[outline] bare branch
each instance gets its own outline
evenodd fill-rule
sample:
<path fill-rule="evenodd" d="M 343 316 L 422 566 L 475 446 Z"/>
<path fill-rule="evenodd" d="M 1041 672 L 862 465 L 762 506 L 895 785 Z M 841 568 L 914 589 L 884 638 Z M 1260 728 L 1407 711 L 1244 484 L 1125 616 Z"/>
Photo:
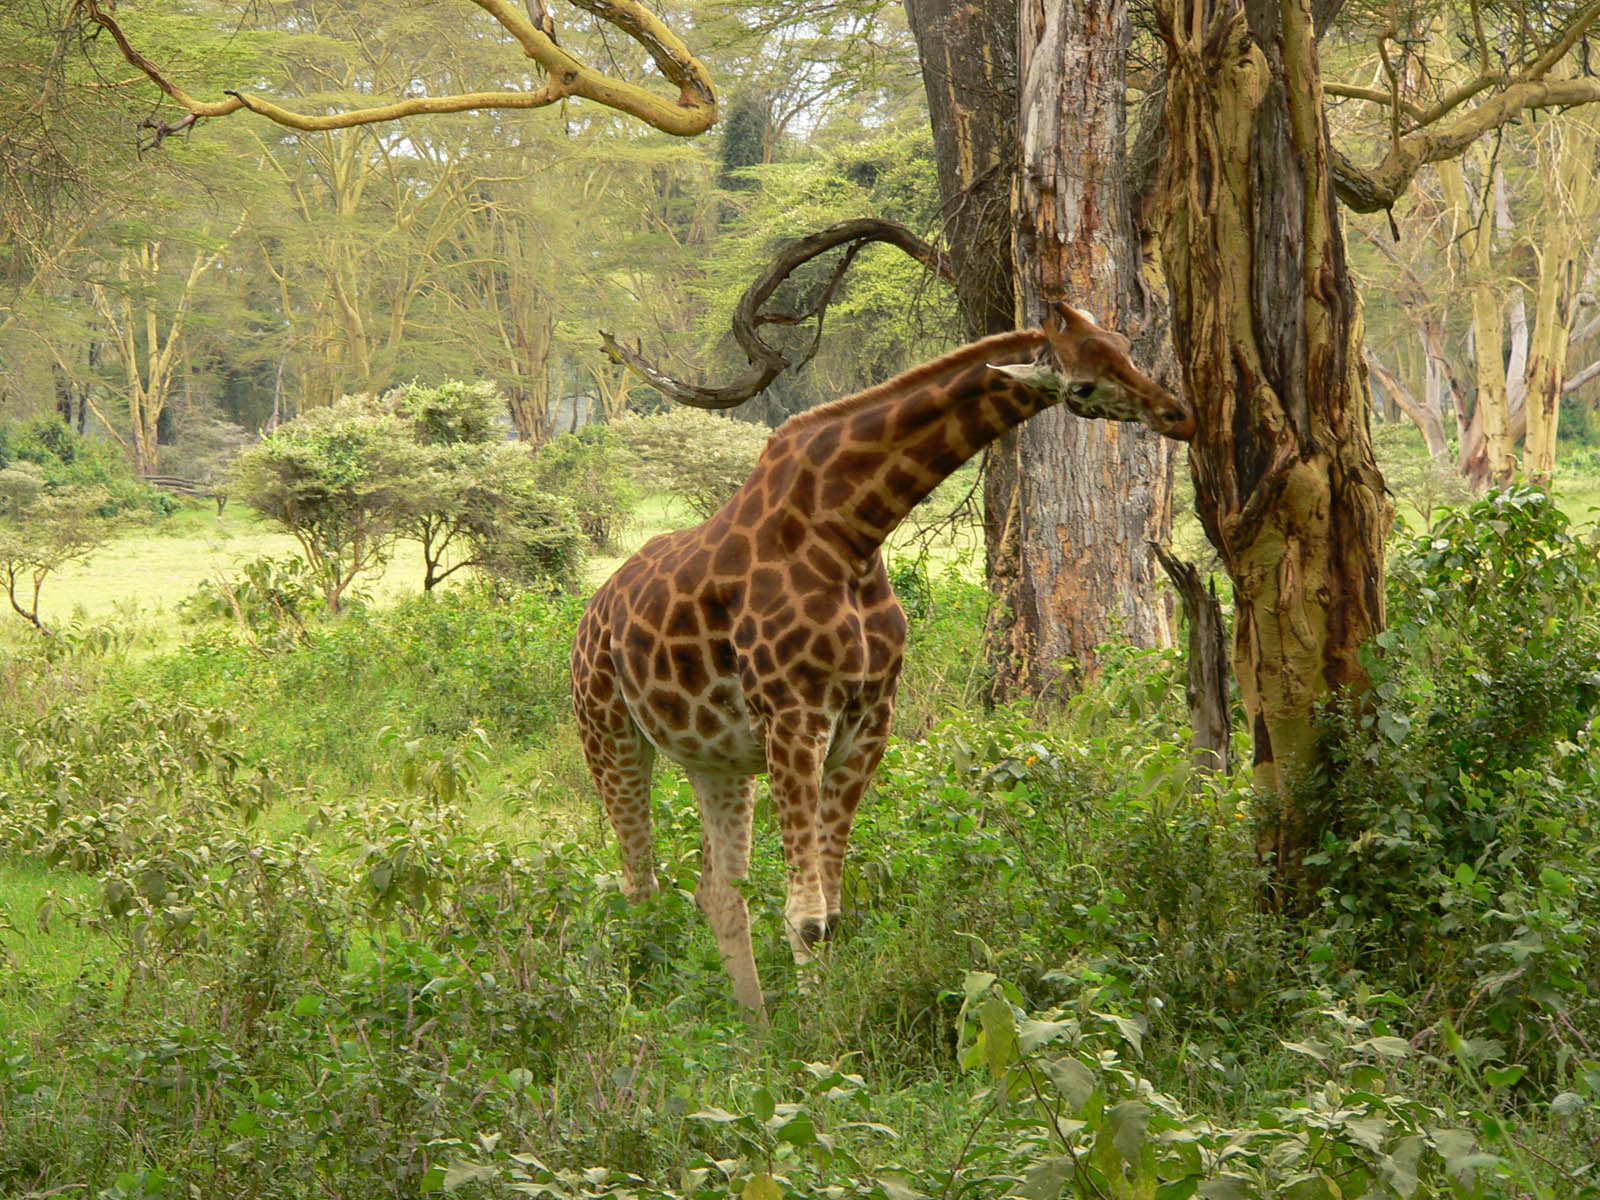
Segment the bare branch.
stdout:
<path fill-rule="evenodd" d="M 743 294 L 732 317 L 732 331 L 751 365 L 735 382 L 717 387 L 704 387 L 672 378 L 646 359 L 638 346 L 631 350 L 619 343 L 611 333 L 601 330 L 602 347 L 611 360 L 629 367 L 674 402 L 702 408 L 727 409 L 754 398 L 786 369 L 799 369 L 815 355 L 820 343 L 825 312 L 854 257 L 867 243 L 880 242 L 895 246 L 952 284 L 953 270 L 944 255 L 897 222 L 867 218 L 844 222 L 787 244 Z M 842 246 L 846 249 L 817 300 L 799 313 L 763 311 L 762 307 L 797 268 L 825 253 Z M 762 324 L 796 325 L 813 318 L 817 324 L 809 346 L 795 359 L 775 349 L 759 336 Z"/>
<path fill-rule="evenodd" d="M 1600 359 L 1593 362 L 1568 378 L 1563 382 L 1562 389 L 1563 394 L 1571 394 L 1600 374 Z"/>
<path fill-rule="evenodd" d="M 541 7 L 537 21 L 504 0 L 472 0 L 517 40 L 526 55 L 546 71 L 546 86 L 530 91 L 479 91 L 436 97 L 414 97 L 387 104 L 323 114 L 300 113 L 244 91 L 228 90 L 224 100 L 205 101 L 195 98 L 134 47 L 114 15 L 114 0 L 83 0 L 90 19 L 110 33 L 125 58 L 190 115 L 176 122 L 146 122 L 154 131 L 154 145 L 199 118 L 228 116 L 242 108 L 299 131 L 322 131 L 390 121 L 412 115 L 452 113 L 480 109 L 529 109 L 552 105 L 570 97 L 581 97 L 633 116 L 669 134 L 690 137 L 707 130 L 717 118 L 715 87 L 708 71 L 673 32 L 643 4 L 633 0 L 571 0 L 575 4 L 627 34 L 645 48 L 664 77 L 679 88 L 675 100 L 608 75 L 585 64 L 555 42 L 552 25 Z"/>

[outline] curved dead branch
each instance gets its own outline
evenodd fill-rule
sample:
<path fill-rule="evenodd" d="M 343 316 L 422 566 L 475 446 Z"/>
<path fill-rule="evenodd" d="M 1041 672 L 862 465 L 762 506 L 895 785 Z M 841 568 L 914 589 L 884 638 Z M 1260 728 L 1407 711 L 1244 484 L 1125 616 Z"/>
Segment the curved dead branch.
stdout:
<path fill-rule="evenodd" d="M 662 76 L 679 89 L 674 99 L 591 68 L 557 43 L 548 13 L 538 4 L 532 17 L 506 0 L 472 0 L 516 39 L 525 54 L 545 71 L 546 86 L 526 91 L 503 90 L 408 98 L 394 103 L 320 114 L 298 112 L 241 90 L 226 90 L 226 99 L 205 102 L 187 92 L 134 46 L 115 17 L 115 0 L 83 0 L 88 17 L 112 36 L 125 60 L 138 69 L 189 115 L 175 122 L 146 121 L 155 142 L 194 123 L 198 118 L 226 116 L 242 108 L 298 131 L 322 131 L 383 122 L 418 114 L 440 114 L 482 109 L 526 109 L 553 105 L 569 97 L 581 97 L 633 116 L 669 134 L 691 137 L 709 128 L 718 118 L 715 88 L 709 72 L 677 36 L 640 0 L 571 0 L 575 4 L 636 40 L 650 55 Z"/>
<path fill-rule="evenodd" d="M 815 355 L 821 340 L 826 309 L 856 255 L 869 243 L 880 242 L 897 247 L 949 283 L 954 283 L 952 266 L 942 253 L 897 222 L 867 218 L 843 222 L 785 245 L 743 294 L 732 317 L 732 332 L 749 360 L 749 369 L 732 383 L 716 387 L 705 387 L 672 378 L 644 357 L 640 346 L 628 350 L 609 331 L 600 331 L 603 349 L 612 360 L 628 367 L 674 402 L 710 409 L 728 409 L 755 397 L 786 369 L 800 369 Z M 763 307 L 778 288 L 798 267 L 840 246 L 844 248 L 817 300 L 800 312 L 766 311 Z M 811 340 L 799 356 L 792 358 L 761 339 L 760 328 L 768 324 L 795 326 L 813 318 L 816 323 Z"/>

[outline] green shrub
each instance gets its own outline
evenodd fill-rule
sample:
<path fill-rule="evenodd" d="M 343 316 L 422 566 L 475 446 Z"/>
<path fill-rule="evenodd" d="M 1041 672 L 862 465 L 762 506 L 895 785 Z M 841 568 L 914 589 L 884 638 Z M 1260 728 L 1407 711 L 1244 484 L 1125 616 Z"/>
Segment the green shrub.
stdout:
<path fill-rule="evenodd" d="M 1332 833 L 1308 863 L 1326 878 L 1322 918 L 1335 942 L 1361 966 L 1403 986 L 1425 980 L 1500 1036 L 1514 1035 L 1529 1061 L 1548 1073 L 1558 1062 L 1562 1023 L 1600 1020 L 1600 945 L 1588 918 L 1600 908 L 1600 837 L 1593 802 L 1600 793 L 1600 749 L 1592 729 L 1600 699 L 1600 567 L 1594 547 L 1574 539 L 1559 508 L 1540 492 L 1520 488 L 1495 494 L 1445 516 L 1401 553 L 1391 574 L 1390 629 L 1379 636 L 1368 663 L 1374 687 L 1368 707 L 1329 715 L 1335 768 L 1315 784 L 1311 802 L 1328 805 Z"/>
<path fill-rule="evenodd" d="M 385 399 L 393 411 L 412 426 L 417 440 L 425 445 L 484 444 L 501 438 L 498 418 L 507 411 L 507 400 L 491 382 L 483 381 L 469 385 L 457 379 L 429 387 L 413 382 L 389 394 Z"/>
<path fill-rule="evenodd" d="M 172 497 L 147 485 L 134 473 L 123 450 L 110 441 L 80 436 L 56 417 L 47 414 L 27 422 L 9 425 L 0 423 L 0 470 L 14 463 L 29 463 L 37 467 L 48 485 L 59 488 L 98 492 L 103 496 L 98 513 L 107 518 L 123 513 L 142 513 L 166 517 L 179 507 Z"/>
<path fill-rule="evenodd" d="M 625 467 L 625 451 L 619 436 L 607 425 L 588 425 L 575 434 L 562 435 L 539 447 L 534 456 L 534 483 L 539 489 L 571 501 L 580 527 L 594 549 L 609 550 L 636 502 L 636 492 Z"/>
<path fill-rule="evenodd" d="M 726 503 L 751 474 L 771 432 L 764 426 L 679 405 L 652 416 L 623 415 L 610 426 L 637 461 L 637 477 L 646 490 L 663 491 L 685 502 L 696 516 L 707 519 Z"/>

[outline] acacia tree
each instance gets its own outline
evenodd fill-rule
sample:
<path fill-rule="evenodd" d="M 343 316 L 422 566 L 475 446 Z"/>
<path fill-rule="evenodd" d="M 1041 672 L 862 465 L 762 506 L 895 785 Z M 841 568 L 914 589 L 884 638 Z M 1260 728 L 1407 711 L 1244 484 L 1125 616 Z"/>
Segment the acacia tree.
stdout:
<path fill-rule="evenodd" d="M 218 263 L 223 246 L 194 248 L 186 273 L 178 277 L 175 297 L 167 304 L 161 262 L 163 242 L 150 241 L 125 249 L 119 260 L 116 285 L 94 282 L 90 286 L 91 300 L 103 323 L 105 339 L 122 368 L 122 387 L 130 435 L 125 445 L 131 452 L 135 470 L 144 475 L 154 474 L 158 466 L 158 425 L 169 400 L 178 368 L 184 363 L 184 336 L 196 293 L 205 273 Z M 117 426 L 89 398 L 88 403 L 118 440 Z"/>
<path fill-rule="evenodd" d="M 920 52 L 939 165 L 944 224 L 965 335 L 972 338 L 1038 320 L 1051 299 L 1068 299 L 1133 338 L 1141 362 L 1156 362 L 1164 341 L 1163 322 L 1143 280 L 1125 153 L 1128 19 L 1123 3 L 1096 10 L 1049 0 L 1014 4 L 906 0 Z M 1142 646 L 1170 642 L 1167 613 L 1156 597 L 1157 562 L 1152 549 L 1170 529 L 1170 451 L 1161 438 L 1052 411 L 1005 435 L 986 456 L 985 515 L 988 572 L 1000 609 L 989 640 L 997 696 L 1047 690 L 1065 659 L 1092 666 L 1094 647 L 1118 630 Z"/>
<path fill-rule="evenodd" d="M 1200 429 L 1190 451 L 1200 515 L 1233 580 L 1236 609 L 1235 664 L 1252 729 L 1258 786 L 1284 800 L 1319 764 L 1313 710 L 1328 693 L 1359 693 L 1367 682 L 1357 653 L 1384 623 L 1383 541 L 1392 512 L 1372 455 L 1367 384 L 1360 355 L 1361 315 L 1347 269 L 1338 200 L 1365 212 L 1393 204 L 1423 164 L 1448 160 L 1524 108 L 1600 99 L 1600 81 L 1553 79 L 1552 70 L 1600 17 L 1600 4 L 1571 10 L 1564 25 L 1503 30 L 1510 55 L 1492 55 L 1482 20 L 1475 26 L 1480 68 L 1464 85 L 1446 89 L 1388 66 L 1388 89 L 1334 85 L 1329 92 L 1377 102 L 1386 112 L 1383 158 L 1364 171 L 1330 145 L 1316 38 L 1338 7 L 1304 0 L 1160 0 L 1157 12 L 1167 60 L 1162 251 L 1173 300 L 1174 336 Z M 1263 828 L 1262 850 L 1274 854 L 1280 881 L 1296 885 L 1303 852 L 1321 833 L 1310 818 L 1286 802 Z M 1380 47 L 1404 33 L 1387 24 L 1379 29 Z"/>

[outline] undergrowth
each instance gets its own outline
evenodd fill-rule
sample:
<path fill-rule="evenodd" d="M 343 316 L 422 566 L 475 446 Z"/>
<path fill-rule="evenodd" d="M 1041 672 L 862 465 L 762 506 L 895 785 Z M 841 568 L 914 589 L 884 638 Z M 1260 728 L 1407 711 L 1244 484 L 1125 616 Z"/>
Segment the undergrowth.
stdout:
<path fill-rule="evenodd" d="M 815 973 L 798 979 L 781 937 L 783 864 L 764 810 L 748 888 L 774 1024 L 758 1030 L 738 1014 L 694 899 L 700 836 L 683 781 L 664 771 L 654 792 L 662 893 L 636 908 L 621 900 L 614 847 L 496 818 L 519 801 L 518 765 L 531 746 L 574 779 L 564 663 L 577 609 L 562 600 L 457 592 L 270 635 L 272 603 L 252 625 L 219 614 L 174 655 L 140 664 L 91 634 L 6 661 L 4 677 L 41 681 L 34 702 L 7 706 L 0 727 L 0 863 L 47 864 L 62 883 L 0 925 L 0 1195 L 237 1196 L 857 1197 L 1551 1197 L 1599 1196 L 1600 1088 L 1592 807 L 1596 769 L 1584 670 L 1594 643 L 1587 554 L 1530 503 L 1512 512 L 1442 523 L 1395 570 L 1394 637 L 1374 653 L 1377 704 L 1329 721 L 1348 758 L 1329 791 L 1344 822 L 1319 852 L 1326 904 L 1300 919 L 1263 907 L 1248 780 L 1193 776 L 1178 656 L 1108 646 L 1102 677 L 1059 712 L 974 711 L 982 596 L 955 578 L 902 577 L 916 632 L 904 718 L 859 819 L 846 878 L 846 928 Z M 1431 571 L 1462 578 L 1467 555 L 1548 573 L 1510 600 L 1499 576 L 1458 595 L 1430 585 Z M 92 931 L 101 947 L 65 985 L 39 966 L 64 927 Z M 598 830 L 590 794 L 574 785 L 562 802 Z"/>

